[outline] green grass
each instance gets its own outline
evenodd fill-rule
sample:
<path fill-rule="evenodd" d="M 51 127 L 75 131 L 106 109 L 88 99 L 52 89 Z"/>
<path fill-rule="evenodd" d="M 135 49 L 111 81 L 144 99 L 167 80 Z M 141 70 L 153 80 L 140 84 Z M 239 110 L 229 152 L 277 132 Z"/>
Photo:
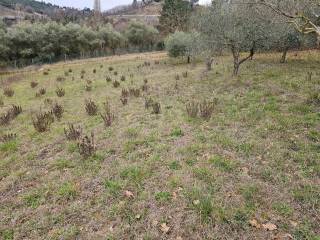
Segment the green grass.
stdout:
<path fill-rule="evenodd" d="M 294 211 L 291 206 L 285 203 L 281 202 L 278 202 L 273 204 L 273 209 L 278 213 L 283 216 L 287 216 L 288 217 L 292 215 Z"/>
<path fill-rule="evenodd" d="M 17 141 L 11 141 L 4 143 L 0 144 L 0 150 L 1 152 L 12 153 L 16 152 L 18 149 L 18 145 Z"/>
<path fill-rule="evenodd" d="M 159 202 L 166 202 L 170 201 L 171 197 L 171 194 L 168 192 L 159 192 L 155 194 L 155 199 Z"/>
<path fill-rule="evenodd" d="M 41 202 L 43 201 L 43 197 L 41 193 L 42 192 L 37 191 L 37 192 L 32 193 L 28 195 L 24 196 L 24 201 L 27 206 L 32 208 L 35 209 L 40 206 Z"/>
<path fill-rule="evenodd" d="M 108 193 L 109 193 L 113 196 L 115 196 L 119 195 L 120 191 L 122 187 L 120 182 L 119 181 L 111 180 L 106 180 L 104 183 L 104 185 Z"/>
<path fill-rule="evenodd" d="M 71 182 L 65 182 L 58 188 L 57 193 L 59 197 L 65 200 L 71 200 L 75 199 L 76 195 L 77 195 L 77 191 L 75 185 Z"/>
<path fill-rule="evenodd" d="M 170 135 L 173 137 L 180 137 L 184 136 L 184 134 L 181 128 L 175 128 L 171 131 Z"/>
<path fill-rule="evenodd" d="M 216 167 L 223 171 L 228 172 L 234 171 L 236 166 L 233 162 L 227 159 L 226 159 L 222 156 L 213 156 L 209 161 Z"/>
<path fill-rule="evenodd" d="M 179 60 L 170 59 L 163 53 L 137 54 L 56 64 L 24 72 L 21 79 L 7 84 L 16 92 L 12 98 L 3 97 L 4 106 L 0 108 L 1 113 L 13 104 L 21 105 L 23 112 L 7 126 L 0 126 L 0 138 L 7 133 L 17 134 L 17 139 L 4 143 L 0 141 L 0 239 L 177 239 L 178 235 L 185 239 L 270 239 L 287 232 L 296 239 L 319 240 L 320 191 L 319 187 L 320 175 L 320 107 L 316 91 L 319 87 L 319 53 L 311 51 L 291 53 L 287 64 L 279 64 L 279 54 L 261 54 L 241 66 L 240 77 L 231 77 L 232 59 L 228 56 L 217 57 L 214 70 L 205 77 L 200 79 L 205 66 L 201 61 L 191 66 Z M 50 110 L 51 106 L 46 99 L 59 102 L 66 109 L 61 120 L 53 122 L 49 132 L 37 133 L 32 124 L 31 113 Z M 94 134 L 96 153 L 87 158 L 79 155 L 78 141 L 68 141 L 63 132 L 69 123 L 82 127 L 82 135 Z M 212 118 L 207 122 L 200 118 L 188 119 L 185 105 L 193 100 L 200 101 L 218 99 Z M 127 105 L 123 106 L 120 99 L 122 89 L 140 89 L 148 78 L 148 92 L 141 92 L 141 98 L 129 96 Z M 110 127 L 105 127 L 101 116 L 107 98 L 115 117 Z M 277 225 L 278 230 L 269 232 L 249 226 L 252 219 L 256 219 L 260 223 L 271 222 Z M 92 99 L 99 107 L 99 115 L 92 117 L 87 115 L 84 105 L 85 99 Z M 150 97 L 161 104 L 161 114 L 152 114 L 152 109 L 145 109 L 144 97 Z M 187 71 L 189 76 L 178 81 L 179 88 L 175 89 L 175 75 Z M 65 97 L 57 98 L 55 91 L 58 86 L 66 90 Z M 36 92 L 43 87 L 47 90 L 46 96 L 36 97 Z M 161 225 L 164 221 L 171 229 L 166 233 L 161 232 Z M 88 80 L 92 81 L 92 92 L 84 90 Z M 309 71 L 313 71 L 313 81 L 304 81 Z M 32 79 L 40 83 L 34 90 L 30 86 Z M 57 76 L 65 76 L 65 82 L 56 82 Z M 116 80 L 122 84 L 119 88 L 114 88 L 112 83 Z M 0 82 L 5 83 L 8 76 L 0 75 Z M 151 62 L 151 67 L 143 66 L 145 61 Z M 134 196 L 126 196 L 126 191 L 132 192 Z M 50 67 L 49 75 L 42 74 Z M 114 74 L 109 68 L 116 70 L 118 75 Z M 107 76 L 112 78 L 111 82 L 106 81 Z M 125 76 L 126 81 L 121 81 L 121 76 Z M 82 70 L 86 72 L 81 80 Z M 299 223 L 293 227 L 292 222 Z"/>
<path fill-rule="evenodd" d="M 172 170 L 178 170 L 182 168 L 181 164 L 177 161 L 173 161 L 169 163 L 169 168 Z"/>
<path fill-rule="evenodd" d="M 14 231 L 9 229 L 5 229 L 7 230 L 4 230 L 0 232 L 3 240 L 13 240 L 14 238 Z"/>

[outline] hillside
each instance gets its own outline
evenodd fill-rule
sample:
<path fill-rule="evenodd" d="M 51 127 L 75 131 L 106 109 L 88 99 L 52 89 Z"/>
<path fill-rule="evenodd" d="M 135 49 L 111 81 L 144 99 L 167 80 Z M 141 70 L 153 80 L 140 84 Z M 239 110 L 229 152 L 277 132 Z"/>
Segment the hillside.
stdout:
<path fill-rule="evenodd" d="M 137 7 L 135 8 L 130 5 L 124 6 L 120 6 L 105 12 L 105 15 L 112 19 L 113 24 L 116 29 L 120 31 L 126 28 L 126 27 L 130 21 L 134 20 L 146 23 L 147 24 L 156 27 L 159 23 L 159 18 L 162 8 L 162 3 L 153 2 L 145 6 Z"/>
<path fill-rule="evenodd" d="M 260 54 L 243 66 L 240 76 L 231 78 L 232 56 L 217 56 L 214 71 L 205 74 L 203 63 L 187 64 L 169 59 L 165 53 L 138 54 L 54 64 L 37 71 L 29 72 L 4 78 L 2 87 L 7 96 L 2 96 L 0 138 L 0 238 L 5 239 L 190 239 L 198 240 L 207 239 L 303 239 L 314 240 L 319 239 L 320 211 L 320 137 L 319 64 L 319 53 L 310 51 L 289 54 L 287 64 L 279 64 L 280 54 Z M 8 124 L 4 114 L 12 110 Z"/>
<path fill-rule="evenodd" d="M 48 3 L 32 0 L 0 0 L 0 9 L 5 15 L 0 14 L 0 17 L 13 16 L 20 18 L 24 18 L 25 16 L 29 16 L 33 18 L 49 18 L 54 21 L 66 23 L 70 22 L 74 22 L 79 23 L 93 16 L 93 11 L 87 8 L 82 10 L 77 9 L 68 7 L 62 7 Z"/>
<path fill-rule="evenodd" d="M 116 7 L 105 12 L 108 15 L 160 15 L 160 14 L 162 7 L 162 3 L 154 2 L 152 2 L 146 5 L 140 5 L 136 7 L 134 7 L 131 5 L 125 5 Z"/>
<path fill-rule="evenodd" d="M 2 5 L 0 5 L 0 19 L 2 18 L 11 17 L 24 19 L 26 17 L 35 17 L 33 18 L 41 17 L 45 17 L 45 16 L 39 13 L 35 12 L 29 13 L 31 12 L 23 11 L 18 11 L 14 9 L 6 7 Z"/>
<path fill-rule="evenodd" d="M 31 0 L 0 0 L 0 5 L 1 5 L 8 8 L 16 10 L 16 5 L 18 5 L 23 9 L 20 9 L 30 13 L 34 12 L 41 13 L 41 14 L 51 12 L 60 7 L 58 7 L 58 6 L 43 2 L 39 1 Z"/>

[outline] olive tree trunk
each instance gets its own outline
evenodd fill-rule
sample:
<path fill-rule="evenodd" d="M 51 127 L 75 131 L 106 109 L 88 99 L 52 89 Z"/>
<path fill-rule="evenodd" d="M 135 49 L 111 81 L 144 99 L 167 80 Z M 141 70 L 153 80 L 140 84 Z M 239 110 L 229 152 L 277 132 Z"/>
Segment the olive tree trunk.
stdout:
<path fill-rule="evenodd" d="M 285 48 L 282 53 L 281 60 L 280 58 L 280 63 L 285 63 L 287 58 L 288 48 Z"/>
<path fill-rule="evenodd" d="M 207 71 L 211 71 L 212 69 L 212 65 L 214 61 L 214 58 L 212 57 L 208 57 L 206 60 L 206 67 Z"/>
<path fill-rule="evenodd" d="M 240 49 L 236 46 L 231 44 L 231 50 L 233 57 L 234 67 L 233 72 L 233 76 L 237 76 L 239 73 L 240 65 L 246 61 L 250 59 L 254 56 L 255 50 L 255 43 L 253 43 L 253 45 L 251 49 L 250 50 L 250 54 L 246 57 L 242 59 L 240 57 Z"/>

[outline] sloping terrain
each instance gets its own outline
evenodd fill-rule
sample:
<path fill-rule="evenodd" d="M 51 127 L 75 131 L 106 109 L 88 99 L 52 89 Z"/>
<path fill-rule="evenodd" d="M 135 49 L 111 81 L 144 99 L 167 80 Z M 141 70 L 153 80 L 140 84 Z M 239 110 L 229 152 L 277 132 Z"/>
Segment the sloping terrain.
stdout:
<path fill-rule="evenodd" d="M 0 0 L 0 6 L 2 6 L 15 10 L 17 5 L 23 9 L 21 10 L 28 10 L 28 9 L 42 14 L 42 13 L 54 11 L 55 9 L 59 8 L 58 6 L 50 4 L 51 3 L 45 3 L 44 1 L 26 0 Z"/>
<path fill-rule="evenodd" d="M 23 11 L 19 11 L 0 5 L 0 18 L 9 17 L 18 17 L 22 18 L 26 16 L 30 16 L 34 15 L 35 17 L 35 14 L 28 13 Z"/>
<path fill-rule="evenodd" d="M 154 2 L 152 3 L 142 7 L 133 8 L 132 6 L 120 7 L 111 10 L 106 13 L 113 21 L 113 24 L 116 29 L 121 31 L 121 30 L 125 29 L 129 22 L 133 20 L 143 22 L 149 25 L 153 26 L 157 26 L 159 23 L 159 17 L 162 9 L 162 5 L 163 4 Z"/>
<path fill-rule="evenodd" d="M 279 64 L 279 54 L 260 55 L 242 66 L 240 76 L 236 78 L 231 77 L 232 57 L 219 57 L 212 72 L 205 75 L 203 63 L 191 65 L 168 59 L 165 53 L 139 54 L 64 63 L 46 66 L 41 70 L 3 78 L 2 88 L 8 96 L 14 92 L 12 97 L 2 96 L 1 117 L 14 104 L 22 107 L 22 112 L 6 124 L 0 127 L 0 232 L 2 239 L 200 239 L 319 239 L 320 211 L 320 98 L 318 90 L 320 86 L 319 54 L 315 52 L 300 52 L 290 55 L 288 64 Z M 65 109 L 60 120 L 49 121 L 49 130 L 41 133 L 35 131 L 36 115 L 40 111 L 49 113 L 56 102 Z M 80 127 L 81 140 L 67 140 L 65 131 L 70 123 Z M 98 107 L 98 114 L 89 116 L 85 107 L 90 98 Z M 100 114 L 105 115 L 108 110 L 115 115 L 111 119 L 111 126 L 106 127 Z M 96 150 L 93 155 L 85 157 L 83 150 L 90 151 L 92 132 Z M 65 94 L 58 97 L 63 88 Z"/>

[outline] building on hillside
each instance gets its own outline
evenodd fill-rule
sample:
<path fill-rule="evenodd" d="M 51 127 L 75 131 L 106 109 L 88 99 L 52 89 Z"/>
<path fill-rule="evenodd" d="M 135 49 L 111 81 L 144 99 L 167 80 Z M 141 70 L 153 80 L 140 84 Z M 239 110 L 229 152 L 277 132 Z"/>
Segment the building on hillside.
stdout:
<path fill-rule="evenodd" d="M 18 22 L 22 20 L 22 18 L 17 16 L 5 16 L 1 18 L 0 19 L 2 19 L 2 20 L 6 26 L 11 26 L 18 23 Z"/>

